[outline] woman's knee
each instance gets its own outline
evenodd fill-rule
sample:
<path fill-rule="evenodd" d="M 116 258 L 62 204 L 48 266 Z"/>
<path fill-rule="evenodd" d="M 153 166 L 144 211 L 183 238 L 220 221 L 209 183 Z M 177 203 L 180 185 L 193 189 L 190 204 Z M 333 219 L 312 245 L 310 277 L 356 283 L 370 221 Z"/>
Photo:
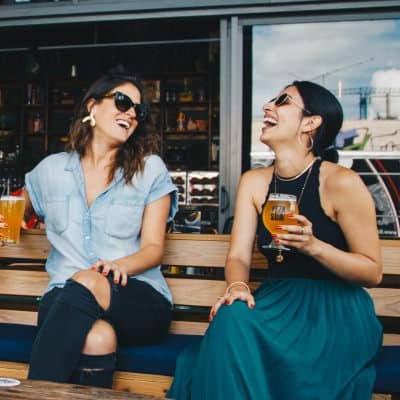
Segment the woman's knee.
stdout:
<path fill-rule="evenodd" d="M 92 327 L 87 336 L 82 353 L 90 355 L 99 355 L 108 354 L 116 351 L 117 345 L 117 341 L 116 334 L 112 326 L 107 322 L 103 320 L 97 320 Z"/>
<path fill-rule="evenodd" d="M 99 274 L 95 271 L 89 270 L 81 270 L 72 275 L 72 279 L 78 282 L 84 286 L 88 289 L 93 292 L 98 286 L 101 282 L 102 280 L 106 281 L 106 278 Z"/>
<path fill-rule="evenodd" d="M 218 320 L 220 323 L 231 324 L 245 324 L 249 319 L 253 310 L 249 309 L 247 303 L 238 300 L 234 302 L 230 305 L 223 305 L 219 310 L 216 316 L 218 316 Z"/>
<path fill-rule="evenodd" d="M 73 280 L 79 283 L 84 286 L 89 290 L 90 290 L 95 297 L 97 301 L 104 310 L 108 309 L 110 302 L 110 285 L 107 278 L 95 271 L 87 270 L 82 270 L 75 273 L 72 277 Z"/>

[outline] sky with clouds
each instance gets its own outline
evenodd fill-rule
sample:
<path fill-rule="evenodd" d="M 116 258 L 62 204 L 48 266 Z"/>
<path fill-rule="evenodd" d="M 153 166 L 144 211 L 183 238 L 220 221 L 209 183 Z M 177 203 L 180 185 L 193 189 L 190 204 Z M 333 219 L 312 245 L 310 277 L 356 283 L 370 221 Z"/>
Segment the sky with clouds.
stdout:
<path fill-rule="evenodd" d="M 385 88 L 397 88 L 398 93 L 389 96 L 391 117 L 400 118 L 400 20 L 387 20 L 294 24 L 255 26 L 253 32 L 253 120 L 262 120 L 262 104 L 273 97 L 287 84 L 296 79 L 311 80 L 323 85 L 338 95 L 338 90 L 341 82 L 342 92 L 341 101 L 346 119 L 360 119 L 359 94 L 347 94 L 362 88 L 371 88 L 380 94 L 370 96 L 368 107 L 368 119 L 374 119 L 378 116 L 385 118 L 387 113 Z"/>

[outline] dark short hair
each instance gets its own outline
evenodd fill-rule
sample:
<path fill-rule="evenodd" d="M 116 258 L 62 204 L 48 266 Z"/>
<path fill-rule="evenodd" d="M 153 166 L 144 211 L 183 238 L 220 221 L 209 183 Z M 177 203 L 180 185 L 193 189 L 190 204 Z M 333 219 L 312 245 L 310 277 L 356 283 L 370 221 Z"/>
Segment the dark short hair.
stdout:
<path fill-rule="evenodd" d="M 338 158 L 338 154 L 334 146 L 335 139 L 342 126 L 343 120 L 343 110 L 341 105 L 337 98 L 326 88 L 318 84 L 308 81 L 294 81 L 290 86 L 296 87 L 304 103 L 304 108 L 311 112 L 311 115 L 319 115 L 322 119 L 322 123 L 313 138 L 313 153 L 322 158 L 330 161 L 337 162 Z"/>

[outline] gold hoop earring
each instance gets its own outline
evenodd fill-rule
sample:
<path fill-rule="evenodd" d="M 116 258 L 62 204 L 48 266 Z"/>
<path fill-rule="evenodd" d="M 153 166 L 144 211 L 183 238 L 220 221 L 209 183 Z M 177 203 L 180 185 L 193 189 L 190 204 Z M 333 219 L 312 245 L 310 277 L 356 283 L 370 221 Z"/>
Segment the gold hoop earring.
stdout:
<path fill-rule="evenodd" d="M 89 121 L 91 127 L 95 127 L 96 126 L 96 122 L 93 114 L 91 110 L 89 114 L 89 115 L 85 117 L 82 119 L 82 123 L 85 123 Z"/>

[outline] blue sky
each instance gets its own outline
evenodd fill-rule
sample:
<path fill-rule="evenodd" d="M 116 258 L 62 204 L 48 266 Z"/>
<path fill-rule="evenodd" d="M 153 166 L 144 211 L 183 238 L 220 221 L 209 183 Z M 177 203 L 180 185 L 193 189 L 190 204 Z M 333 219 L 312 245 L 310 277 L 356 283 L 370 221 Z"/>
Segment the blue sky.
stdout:
<path fill-rule="evenodd" d="M 287 84 L 296 79 L 312 80 L 325 86 L 337 94 L 340 81 L 344 92 L 354 88 L 365 87 L 384 88 L 388 87 L 400 89 L 400 19 L 362 21 L 255 26 L 253 35 L 253 119 L 262 119 L 262 105 L 265 100 L 272 98 Z M 340 98 L 346 119 L 359 119 L 359 95 L 344 95 Z M 368 118 L 375 119 L 377 115 L 386 116 L 386 96 L 371 96 L 368 108 Z M 390 111 L 392 116 L 400 118 L 400 92 L 395 96 L 390 96 Z"/>

